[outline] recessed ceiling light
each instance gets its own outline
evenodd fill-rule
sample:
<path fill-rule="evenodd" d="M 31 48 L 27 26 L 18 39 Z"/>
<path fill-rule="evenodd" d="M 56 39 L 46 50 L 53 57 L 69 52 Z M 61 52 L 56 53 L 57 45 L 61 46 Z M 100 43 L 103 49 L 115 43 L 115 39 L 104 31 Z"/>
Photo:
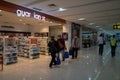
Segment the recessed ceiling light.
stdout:
<path fill-rule="evenodd" d="M 94 23 L 89 23 L 89 25 L 92 25 L 96 23 Z"/>
<path fill-rule="evenodd" d="M 56 4 L 48 4 L 49 7 L 56 7 Z"/>
<path fill-rule="evenodd" d="M 60 7 L 58 11 L 66 11 L 68 9 L 61 8 Z"/>
<path fill-rule="evenodd" d="M 101 26 L 97 26 L 95 27 L 99 27 Z"/>
<path fill-rule="evenodd" d="M 81 20 L 81 21 L 86 19 L 84 18 L 80 18 L 77 20 Z"/>

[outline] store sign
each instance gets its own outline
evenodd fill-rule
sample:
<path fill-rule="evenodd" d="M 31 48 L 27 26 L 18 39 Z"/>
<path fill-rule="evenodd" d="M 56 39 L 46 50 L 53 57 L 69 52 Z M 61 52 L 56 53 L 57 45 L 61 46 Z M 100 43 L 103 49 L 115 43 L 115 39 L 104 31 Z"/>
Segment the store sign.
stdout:
<path fill-rule="evenodd" d="M 40 20 L 45 21 L 46 17 L 44 16 L 40 16 L 42 15 L 36 14 L 34 11 L 33 13 L 25 11 L 18 9 L 16 12 L 17 16 L 22 17 L 32 17 L 36 19 Z M 32 15 L 33 15 L 34 16 L 32 16 Z"/>
<path fill-rule="evenodd" d="M 116 24 L 118 25 L 113 25 L 113 29 L 120 29 L 120 25 Z"/>

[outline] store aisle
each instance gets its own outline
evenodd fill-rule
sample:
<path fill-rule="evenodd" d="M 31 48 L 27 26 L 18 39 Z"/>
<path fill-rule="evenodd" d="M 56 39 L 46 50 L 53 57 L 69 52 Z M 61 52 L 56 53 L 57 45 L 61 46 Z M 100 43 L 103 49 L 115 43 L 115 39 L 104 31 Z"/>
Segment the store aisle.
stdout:
<path fill-rule="evenodd" d="M 117 48 L 117 53 L 115 58 L 111 58 L 110 51 L 109 45 L 108 47 L 106 44 L 104 51 L 103 57 L 99 56 L 98 53 L 98 47 L 87 48 L 82 50 L 80 50 L 79 54 L 78 59 L 73 59 L 72 61 L 71 57 L 61 64 L 60 66 L 50 69 L 48 66 L 50 59 L 50 57 L 49 56 L 45 56 L 41 55 L 39 59 L 34 59 L 34 60 L 23 58 L 19 58 L 19 62 L 16 64 L 15 64 L 4 66 L 4 71 L 1 71 L 0 74 L 0 80 L 120 80 L 120 74 L 119 70 L 120 64 L 120 52 L 119 50 L 120 48 Z"/>

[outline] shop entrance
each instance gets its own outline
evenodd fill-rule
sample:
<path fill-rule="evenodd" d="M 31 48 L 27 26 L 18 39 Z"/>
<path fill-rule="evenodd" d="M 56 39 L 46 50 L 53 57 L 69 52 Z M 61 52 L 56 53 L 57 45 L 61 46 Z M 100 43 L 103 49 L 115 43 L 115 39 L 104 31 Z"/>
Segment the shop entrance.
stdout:
<path fill-rule="evenodd" d="M 44 60 L 45 55 L 49 55 L 48 52 L 48 45 L 47 47 L 48 41 L 48 37 L 52 35 L 56 37 L 62 34 L 63 28 L 62 24 L 55 23 L 54 20 L 51 24 L 51 21 L 43 21 L 32 18 L 22 17 L 18 17 L 16 14 L 9 12 L 1 10 L 0 14 L 2 15 L 0 19 L 0 52 L 0 70 L 3 70 L 3 64 L 7 65 L 21 62 L 25 61 L 29 66 L 29 62 L 28 61 L 35 63 L 36 63 L 36 61 L 40 62 L 39 61 L 38 59 L 41 58 L 40 60 Z M 29 59 L 36 59 L 36 60 L 33 61 Z M 49 56 L 47 58 L 49 61 Z M 11 16 L 8 16 L 9 15 Z"/>

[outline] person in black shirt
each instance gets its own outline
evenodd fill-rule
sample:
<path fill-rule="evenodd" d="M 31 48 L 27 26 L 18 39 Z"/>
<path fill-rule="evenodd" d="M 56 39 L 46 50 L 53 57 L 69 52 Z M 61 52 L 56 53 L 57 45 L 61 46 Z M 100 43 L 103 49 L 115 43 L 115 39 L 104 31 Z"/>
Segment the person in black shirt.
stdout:
<path fill-rule="evenodd" d="M 55 41 L 54 36 L 51 36 L 51 40 L 48 44 L 50 54 L 51 52 L 51 58 L 52 56 L 51 61 L 49 65 L 50 68 L 52 68 L 53 62 L 55 66 L 57 64 L 56 61 L 56 53 L 60 52 L 58 51 L 59 49 L 58 43 L 59 42 Z"/>

